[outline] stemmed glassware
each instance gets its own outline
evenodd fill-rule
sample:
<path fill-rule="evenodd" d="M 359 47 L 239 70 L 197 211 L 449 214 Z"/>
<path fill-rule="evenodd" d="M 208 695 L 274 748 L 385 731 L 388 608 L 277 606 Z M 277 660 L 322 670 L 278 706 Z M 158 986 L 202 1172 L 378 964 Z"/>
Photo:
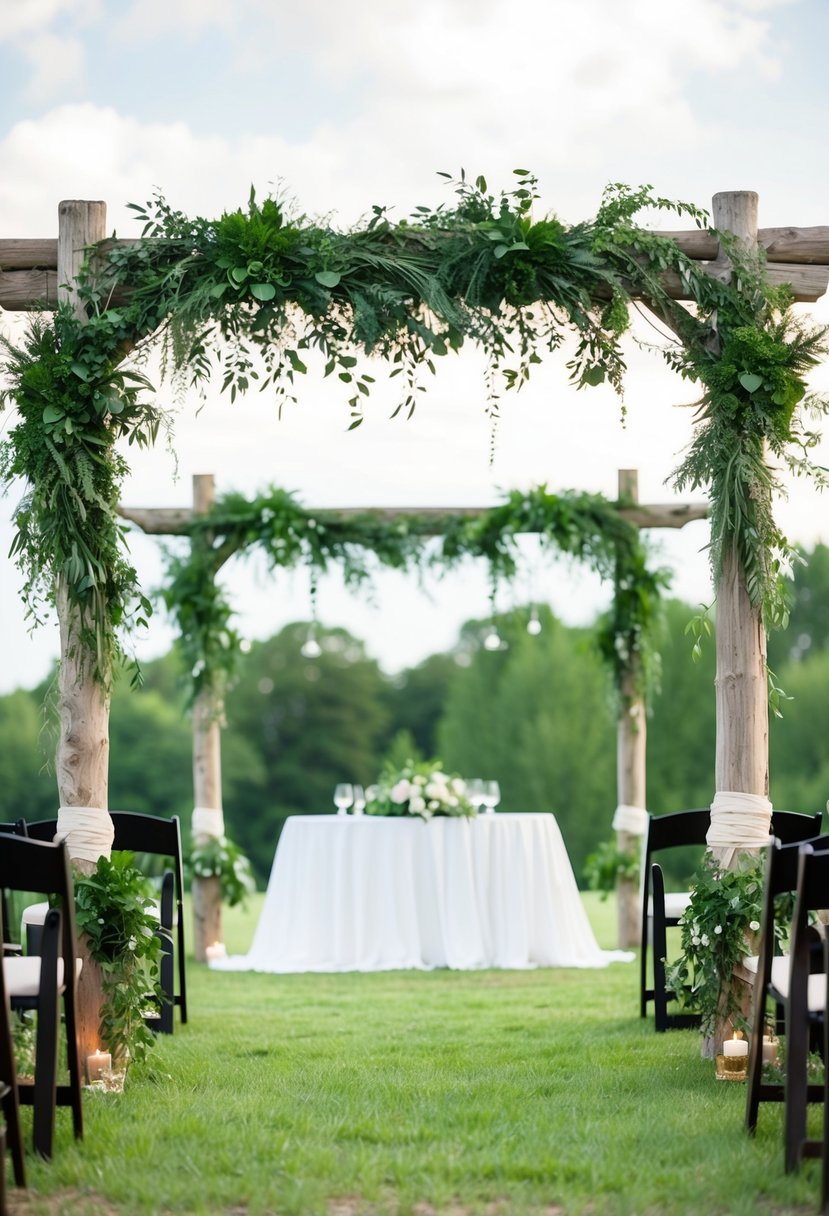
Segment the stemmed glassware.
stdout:
<path fill-rule="evenodd" d="M 484 783 L 481 778 L 473 778 L 467 780 L 465 784 L 466 788 L 466 796 L 479 815 L 484 805 L 483 789 Z"/>
<path fill-rule="evenodd" d="M 493 814 L 500 801 L 500 791 L 499 782 L 492 780 L 482 781 L 482 801 L 486 809 L 486 814 Z"/>
<path fill-rule="evenodd" d="M 334 795 L 334 802 L 338 809 L 336 813 L 340 816 L 347 816 L 348 808 L 354 801 L 354 790 L 351 784 L 346 783 L 336 784 Z"/>
<path fill-rule="evenodd" d="M 358 816 L 363 814 L 366 803 L 366 799 L 362 785 L 353 785 L 353 814 Z"/>

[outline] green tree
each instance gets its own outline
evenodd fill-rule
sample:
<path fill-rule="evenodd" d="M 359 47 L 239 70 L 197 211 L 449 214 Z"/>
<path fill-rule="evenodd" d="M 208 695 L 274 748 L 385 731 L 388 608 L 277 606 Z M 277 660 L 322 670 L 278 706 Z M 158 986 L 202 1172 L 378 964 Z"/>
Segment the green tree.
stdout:
<path fill-rule="evenodd" d="M 450 687 L 445 716 L 439 728 L 440 752 L 448 768 L 470 776 L 498 778 L 502 793 L 501 811 L 554 811 L 578 876 L 586 856 L 609 831 L 615 803 L 615 727 L 608 678 L 587 630 L 566 628 L 546 609 L 539 612 L 543 631 L 535 638 L 525 632 L 526 612 L 498 620 L 498 629 L 508 648 L 495 651 L 478 649 Z M 462 646 L 484 631 L 480 621 L 463 626 Z"/>
<path fill-rule="evenodd" d="M 703 641 L 698 663 L 692 660 L 692 640 L 685 630 L 697 610 L 679 600 L 670 600 L 665 605 L 663 633 L 659 643 L 661 675 L 659 691 L 652 697 L 647 740 L 647 807 L 654 814 L 710 805 L 714 792 L 714 769 L 716 738 L 716 712 L 714 688 L 716 657 L 713 637 Z"/>
<path fill-rule="evenodd" d="M 817 652 L 829 649 L 829 547 L 818 543 L 811 553 L 802 550 L 804 562 L 795 566 L 789 586 L 791 605 L 788 629 L 771 632 L 768 639 L 768 659 L 770 667 L 778 675 L 781 667 L 789 661 L 799 661 L 812 656 Z"/>
<path fill-rule="evenodd" d="M 54 751 L 54 736 L 42 708 L 43 703 L 36 692 L 19 690 L 0 698 L 0 819 L 9 823 L 20 817 L 31 819 L 53 818 L 57 813 L 55 781 L 51 758 Z"/>
<path fill-rule="evenodd" d="M 792 700 L 784 705 L 782 718 L 772 720 L 770 731 L 770 787 L 773 804 L 781 808 L 808 813 L 825 809 L 829 795 L 829 755 L 826 744 L 829 733 L 829 650 L 810 651 L 808 658 L 794 660 L 780 670 L 779 680 Z"/>
<path fill-rule="evenodd" d="M 437 728 L 444 711 L 448 694 L 460 670 L 455 653 L 431 655 L 418 665 L 403 671 L 391 681 L 388 701 L 393 734 L 405 730 L 411 735 L 414 745 L 422 757 L 429 758 L 438 751 Z"/>
<path fill-rule="evenodd" d="M 386 680 L 375 661 L 366 657 L 363 644 L 343 629 L 319 630 L 318 638 L 322 653 L 316 658 L 305 658 L 300 651 L 308 633 L 308 624 L 290 624 L 268 642 L 255 643 L 245 661 L 236 687 L 227 695 L 227 750 L 245 743 L 263 764 L 260 810 L 238 821 L 237 840 L 246 847 L 260 875 L 268 873 L 282 824 L 287 815 L 333 813 L 332 793 L 338 780 L 370 784 L 378 773 L 382 741 L 387 731 Z"/>

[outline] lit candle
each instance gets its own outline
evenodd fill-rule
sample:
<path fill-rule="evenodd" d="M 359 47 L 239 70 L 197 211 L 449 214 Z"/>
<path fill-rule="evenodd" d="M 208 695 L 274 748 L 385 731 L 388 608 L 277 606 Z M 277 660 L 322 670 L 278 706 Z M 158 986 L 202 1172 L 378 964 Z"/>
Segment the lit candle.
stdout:
<path fill-rule="evenodd" d="M 742 1038 L 738 1038 L 736 1035 L 730 1040 L 723 1041 L 723 1055 L 727 1058 L 748 1057 L 748 1042 Z"/>
<path fill-rule="evenodd" d="M 776 1038 L 767 1035 L 763 1037 L 762 1048 L 762 1060 L 764 1064 L 777 1065 L 778 1061 L 777 1048 L 778 1043 Z"/>
<path fill-rule="evenodd" d="M 205 951 L 206 959 L 209 964 L 227 956 L 225 944 L 217 941 L 206 947 Z"/>
<path fill-rule="evenodd" d="M 89 1084 L 102 1080 L 102 1074 L 107 1071 L 111 1071 L 112 1063 L 111 1054 L 100 1050 L 99 1050 L 87 1056 L 87 1073 Z"/>

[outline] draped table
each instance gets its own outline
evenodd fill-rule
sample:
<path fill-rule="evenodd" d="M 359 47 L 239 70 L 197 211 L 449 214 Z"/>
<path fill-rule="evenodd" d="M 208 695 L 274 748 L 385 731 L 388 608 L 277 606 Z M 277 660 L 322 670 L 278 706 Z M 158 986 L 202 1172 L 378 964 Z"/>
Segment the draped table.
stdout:
<path fill-rule="evenodd" d="M 445 967 L 456 969 L 556 967 L 594 968 L 632 959 L 632 953 L 600 950 L 588 921 L 559 828 L 552 813 L 485 814 L 472 818 L 390 818 L 370 816 L 294 816 L 287 820 L 276 851 L 264 904 L 249 954 L 211 961 L 211 968 L 270 972 L 359 971 Z"/>

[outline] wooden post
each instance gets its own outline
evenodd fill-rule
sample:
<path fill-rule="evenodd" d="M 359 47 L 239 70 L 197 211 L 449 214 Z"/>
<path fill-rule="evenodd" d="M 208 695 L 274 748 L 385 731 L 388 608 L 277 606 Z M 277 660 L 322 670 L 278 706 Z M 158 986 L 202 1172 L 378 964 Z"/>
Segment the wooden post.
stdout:
<path fill-rule="evenodd" d="M 213 811 L 220 824 L 222 813 L 221 768 L 221 724 L 223 705 L 209 689 L 198 693 L 193 705 L 193 775 L 195 808 L 200 813 Z M 221 912 L 221 883 L 218 877 L 194 877 L 191 888 L 194 923 L 194 956 L 197 961 L 206 962 L 206 946 L 223 940 Z M 193 477 L 193 515 L 206 515 L 215 502 L 215 482 L 212 473 Z M 194 811 L 193 844 L 202 846 L 213 836 L 222 834 L 224 829 L 205 830 L 198 822 Z M 195 536 L 191 543 L 195 545 L 201 542 Z"/>
<path fill-rule="evenodd" d="M 56 756 L 56 770 L 60 806 L 108 809 L 108 774 L 110 690 L 107 672 L 96 674 L 96 655 L 88 640 L 95 632 L 91 613 L 72 603 L 64 580 L 58 574 L 56 593 L 61 649 L 58 683 L 59 733 Z M 64 201 L 59 204 L 58 271 L 58 299 L 71 305 L 79 321 L 85 317 L 76 282 L 90 245 L 106 237 L 106 207 L 104 202 Z M 100 967 L 88 955 L 84 938 L 78 941 L 78 952 L 83 961 L 78 993 L 78 1035 L 81 1060 L 100 1047 L 100 1013 L 103 1002 Z M 87 860 L 72 859 L 75 870 L 83 874 L 92 873 L 96 864 Z M 71 833 L 67 844 L 72 855 Z"/>
<path fill-rule="evenodd" d="M 646 810 L 646 752 L 647 738 L 646 709 L 643 695 L 636 689 L 640 660 L 638 655 L 631 655 L 631 667 L 623 678 L 620 694 L 621 703 L 617 728 L 617 800 L 620 805 Z M 640 919 L 641 913 L 638 883 L 621 877 L 617 882 L 617 930 L 619 947 L 626 950 L 640 943 Z M 638 475 L 636 470 L 618 470 L 618 496 L 620 501 L 638 503 Z M 642 836 L 619 827 L 617 831 L 617 845 L 619 850 L 626 853 L 641 847 Z"/>
<path fill-rule="evenodd" d="M 765 631 L 760 610 L 750 603 L 744 569 L 735 541 L 727 540 L 723 551 L 721 572 L 716 589 L 716 739 L 715 790 L 764 797 L 768 796 L 768 684 Z M 740 244 L 755 252 L 757 240 L 757 195 L 752 192 L 733 192 L 714 195 L 713 218 L 716 229 L 732 232 Z M 732 1025 L 720 1020 L 710 1041 L 703 1042 L 703 1055 L 714 1056 L 722 1039 L 731 1037 Z M 745 1017 L 750 1013 L 751 989 L 735 978 L 733 990 Z M 732 849 L 714 849 L 715 857 L 730 865 Z M 721 248 L 717 261 L 721 273 L 730 274 L 728 260 Z M 748 850 L 740 848 L 734 858 Z"/>

